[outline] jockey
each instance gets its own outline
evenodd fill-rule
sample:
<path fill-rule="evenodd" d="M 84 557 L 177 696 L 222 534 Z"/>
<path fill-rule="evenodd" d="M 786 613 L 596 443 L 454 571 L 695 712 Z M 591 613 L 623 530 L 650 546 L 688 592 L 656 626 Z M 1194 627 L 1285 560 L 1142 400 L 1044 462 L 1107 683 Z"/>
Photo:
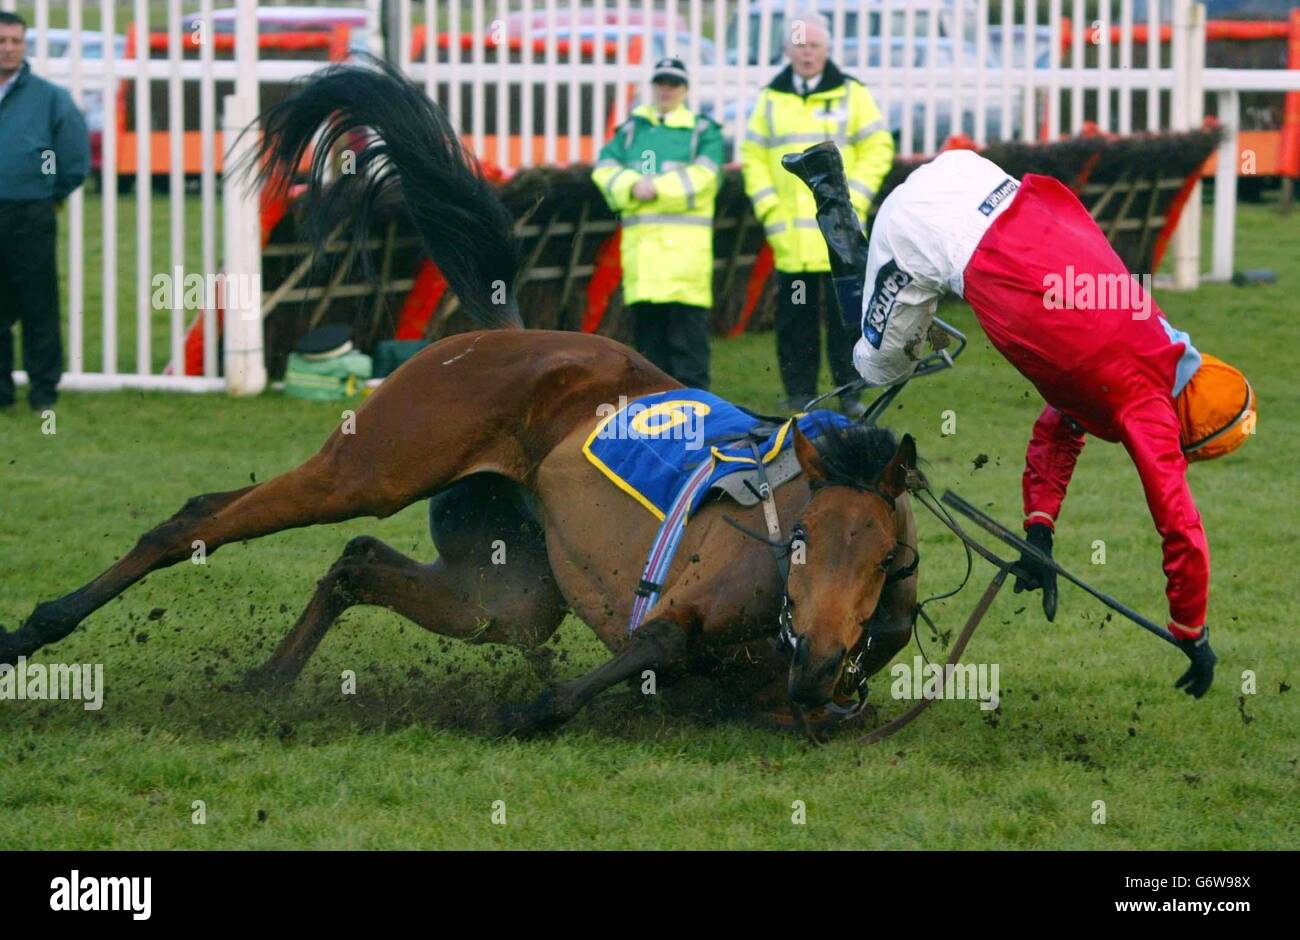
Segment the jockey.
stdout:
<path fill-rule="evenodd" d="M 1019 183 L 991 161 L 967 150 L 947 151 L 911 173 L 882 203 L 868 243 L 847 215 L 851 210 L 834 150 L 818 145 L 784 162 L 813 189 L 843 313 L 862 330 L 853 354 L 857 371 L 873 385 L 889 385 L 908 378 L 924 354 L 922 347 L 940 296 L 948 289 L 969 302 L 990 341 L 1039 391 L 1048 404 L 1033 427 L 1023 479 L 1026 541 L 1050 555 L 1055 525 L 1085 434 L 1123 444 L 1137 468 L 1156 529 L 1162 538 L 1171 631 L 1192 664 L 1175 685 L 1199 699 L 1211 686 L 1216 658 L 1210 647 L 1206 619 L 1209 572 L 1209 546 L 1185 476 L 1188 461 L 1216 457 L 1235 449 L 1254 429 L 1256 401 L 1242 373 L 1195 348 L 1187 334 L 1175 329 L 1129 271 L 1073 192 L 1054 178 L 1027 173 Z M 1018 564 L 1016 591 L 1042 588 L 1045 615 L 1053 620 L 1056 606 L 1055 572 L 1024 557 Z"/>

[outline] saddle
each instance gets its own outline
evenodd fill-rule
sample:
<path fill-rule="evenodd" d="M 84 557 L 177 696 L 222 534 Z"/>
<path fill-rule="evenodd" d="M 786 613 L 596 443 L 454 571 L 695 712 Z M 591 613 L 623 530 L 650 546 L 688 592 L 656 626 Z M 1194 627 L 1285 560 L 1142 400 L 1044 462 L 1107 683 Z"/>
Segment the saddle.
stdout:
<path fill-rule="evenodd" d="M 758 489 L 760 481 L 757 469 L 734 472 L 715 481 L 709 488 L 711 494 L 718 494 L 728 497 L 744 508 L 760 503 Z M 768 484 L 774 490 L 797 477 L 802 472 L 793 448 L 784 451 L 764 468 Z"/>
<path fill-rule="evenodd" d="M 828 428 L 848 425 L 850 420 L 832 411 L 817 411 L 786 418 L 756 414 L 700 389 L 680 389 L 656 393 L 628 401 L 598 424 L 582 447 L 585 457 L 618 488 L 629 495 L 662 522 L 690 483 L 694 483 L 685 512 L 689 517 L 709 494 L 723 494 L 743 506 L 753 506 L 759 499 L 751 487 L 757 487 L 756 452 L 763 463 L 770 486 L 777 487 L 800 474 L 792 445 L 794 424 L 808 437 L 815 438 Z"/>
<path fill-rule="evenodd" d="M 701 389 L 685 389 L 651 394 L 629 402 L 599 422 L 583 446 L 584 456 L 611 481 L 656 517 L 660 523 L 637 588 L 628 627 L 629 634 L 635 631 L 658 597 L 689 518 L 707 497 L 718 493 L 746 507 L 759 503 L 762 478 L 772 490 L 798 476 L 801 471 L 793 446 L 793 427 L 814 438 L 831 428 L 852 423 L 835 412 L 821 411 L 779 419 L 752 413 Z"/>

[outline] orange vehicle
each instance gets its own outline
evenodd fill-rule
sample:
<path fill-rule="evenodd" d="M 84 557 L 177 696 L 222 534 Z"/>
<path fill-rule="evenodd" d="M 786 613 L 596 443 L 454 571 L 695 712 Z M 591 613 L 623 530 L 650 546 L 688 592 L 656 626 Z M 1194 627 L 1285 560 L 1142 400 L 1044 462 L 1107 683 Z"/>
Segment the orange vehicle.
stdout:
<path fill-rule="evenodd" d="M 555 163 L 591 162 L 615 126 L 615 96 L 622 93 L 629 102 L 636 91 L 630 84 L 621 90 L 611 81 L 606 87 L 603 126 L 596 127 L 595 89 L 580 88 L 578 150 L 570 155 L 569 92 L 563 84 L 563 70 L 575 54 L 584 64 L 594 62 L 597 50 L 594 25 L 585 21 L 573 30 L 567 22 L 559 24 L 551 41 L 539 30 L 527 41 L 520 37 L 524 25 L 518 16 L 507 19 L 507 34 L 499 45 L 494 36 L 459 35 L 459 60 L 468 64 L 479 54 L 488 65 L 498 61 L 503 47 L 510 63 L 523 62 L 525 42 L 531 43 L 533 60 L 541 64 L 552 42 L 561 77 L 554 99 Z M 364 11 L 347 8 L 316 8 L 308 18 L 300 14 L 286 17 L 284 8 L 259 9 L 259 60 L 340 62 L 367 46 Z M 531 163 L 545 163 L 545 91 L 540 80 L 533 89 L 533 133 L 525 135 L 522 125 L 522 92 L 517 82 L 509 83 L 510 118 L 506 165 L 524 164 L 525 136 L 531 136 Z M 137 173 L 137 132 L 134 79 L 120 81 L 116 102 L 118 175 L 120 188 L 128 188 Z M 150 174 L 157 180 L 168 176 L 171 159 L 168 120 L 168 83 L 164 77 L 150 82 Z M 198 82 L 183 82 L 184 131 L 182 141 L 184 174 L 196 177 L 201 171 Z M 434 60 L 440 68 L 435 95 L 450 111 L 451 91 L 447 76 L 452 67 L 453 36 L 445 32 L 437 34 Z M 214 14 L 213 59 L 229 62 L 234 54 L 233 10 Z M 640 64 L 645 48 L 639 14 L 633 14 L 623 28 L 626 63 Z M 481 111 L 484 128 L 495 128 L 499 84 L 490 79 L 483 84 Z M 461 85 L 461 125 L 467 144 L 473 139 L 473 86 L 467 81 Z M 194 16 L 181 24 L 182 59 L 192 63 L 200 58 Z M 411 34 L 411 60 L 417 81 L 428 46 L 425 26 L 417 24 Z M 262 109 L 285 97 L 290 84 L 262 79 L 259 84 Z M 615 23 L 602 28 L 604 58 L 613 68 L 619 44 Z M 166 32 L 152 32 L 149 37 L 150 59 L 167 60 L 170 40 Z M 490 160 L 500 153 L 496 134 L 484 133 L 481 143 L 483 156 Z M 125 58 L 134 60 L 137 34 L 133 24 L 127 28 Z M 217 81 L 216 102 L 234 90 L 232 81 Z M 662 23 L 650 21 L 651 43 L 661 43 Z M 222 137 L 216 131 L 216 170 L 222 170 Z"/>
<path fill-rule="evenodd" d="M 344 61 L 355 48 L 359 34 L 357 16 L 364 25 L 364 10 L 314 10 L 311 22 L 287 20 L 271 8 L 259 11 L 259 60 L 317 60 L 323 63 Z M 129 188 L 137 173 L 138 120 L 136 116 L 135 79 L 120 80 L 116 103 L 117 141 L 116 152 L 119 189 Z M 167 177 L 171 167 L 171 150 L 168 117 L 168 80 L 156 77 L 149 83 L 150 173 L 156 182 Z M 202 167 L 199 82 L 187 81 L 182 83 L 184 126 L 182 141 L 184 174 L 197 177 Z M 217 61 L 230 61 L 234 57 L 233 11 L 218 11 L 214 17 L 213 58 Z M 181 24 L 181 57 L 188 62 L 197 62 L 201 55 L 193 16 Z M 260 106 L 264 109 L 289 94 L 290 83 L 263 80 L 259 82 Z M 166 32 L 154 32 L 149 35 L 149 59 L 167 60 L 170 40 Z M 132 23 L 127 29 L 125 59 L 135 60 L 138 31 Z M 234 82 L 218 80 L 215 89 L 218 116 L 223 97 L 234 92 Z M 224 149 L 219 124 L 215 134 L 215 168 L 220 173 Z"/>
<path fill-rule="evenodd" d="M 583 9 L 575 26 L 570 10 L 557 11 L 557 22 L 548 25 L 543 12 L 537 11 L 530 23 L 518 12 L 504 18 L 504 36 L 489 34 L 477 39 L 472 33 L 460 33 L 458 42 L 447 32 L 437 34 L 433 60 L 437 67 L 437 100 L 447 111 L 453 111 L 448 76 L 453 67 L 453 51 L 459 62 L 468 65 L 480 54 L 485 66 L 504 61 L 516 67 L 524 63 L 526 52 L 537 65 L 537 80 L 531 89 L 531 128 L 524 129 L 522 85 L 514 74 L 506 89 L 507 102 L 499 101 L 501 84 L 489 78 L 483 83 L 481 156 L 496 161 L 501 152 L 497 135 L 488 131 L 498 126 L 496 116 L 503 103 L 508 105 L 508 137 L 504 165 L 591 163 L 616 126 L 616 97 L 621 94 L 628 105 L 636 94 L 635 82 L 621 88 L 612 80 L 621 31 L 627 65 L 641 64 L 649 42 L 653 54 L 663 46 L 664 13 L 647 17 L 639 11 L 627 12 L 625 24 L 617 24 L 612 8 L 598 29 L 592 9 Z M 578 89 L 578 113 L 570 114 L 570 93 L 565 72 L 568 65 L 596 63 L 598 49 L 609 67 L 610 78 L 604 85 L 603 122 L 597 127 L 596 88 L 587 83 Z M 554 155 L 546 159 L 546 89 L 542 79 L 549 50 L 553 44 L 556 81 L 553 91 Z M 473 149 L 473 86 L 465 80 L 460 87 L 460 127 L 467 144 Z M 428 51 L 426 27 L 417 24 L 412 31 L 412 70 L 417 81 Z M 572 131 L 576 133 L 577 149 L 571 154 Z M 525 140 L 529 140 L 529 159 L 525 160 Z M 678 43 L 690 41 L 688 36 L 678 36 Z"/>
<path fill-rule="evenodd" d="M 1300 9 L 1295 0 L 1262 0 L 1256 3 L 1225 0 L 1208 5 L 1209 16 L 1224 16 L 1206 21 L 1206 66 L 1212 68 L 1279 68 L 1300 69 Z M 1251 172 L 1239 178 L 1239 187 L 1246 198 L 1255 197 L 1268 180 L 1300 176 L 1300 93 L 1290 92 L 1280 95 L 1242 93 L 1240 127 L 1238 131 L 1239 168 L 1247 154 L 1251 159 Z M 1139 3 L 1134 8 L 1135 21 L 1130 30 L 1135 68 L 1144 65 L 1150 27 L 1139 20 L 1147 14 Z M 1064 60 L 1072 45 L 1071 21 L 1062 19 L 1060 41 Z M 1111 24 L 1108 39 L 1112 49 L 1118 48 L 1122 37 L 1122 26 Z M 1172 40 L 1172 26 L 1167 23 L 1159 27 L 1158 42 L 1166 45 Z M 1202 169 L 1203 176 L 1214 176 L 1218 154 L 1212 154 Z M 1090 48 L 1098 44 L 1095 32 L 1087 34 Z"/>

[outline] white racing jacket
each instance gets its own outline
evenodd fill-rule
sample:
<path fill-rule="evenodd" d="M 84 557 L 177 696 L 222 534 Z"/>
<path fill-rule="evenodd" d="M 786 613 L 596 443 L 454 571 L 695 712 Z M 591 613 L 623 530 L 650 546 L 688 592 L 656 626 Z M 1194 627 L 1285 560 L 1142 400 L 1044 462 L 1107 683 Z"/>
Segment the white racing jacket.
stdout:
<path fill-rule="evenodd" d="M 886 198 L 880 208 L 871 232 L 860 337 L 856 343 L 852 359 L 859 374 L 873 385 L 889 385 L 909 377 L 925 353 L 925 337 L 939 299 L 947 289 L 963 297 L 963 272 L 990 225 L 1014 199 L 1019 184 L 996 164 L 967 149 L 941 152 L 935 159 L 915 170 Z"/>

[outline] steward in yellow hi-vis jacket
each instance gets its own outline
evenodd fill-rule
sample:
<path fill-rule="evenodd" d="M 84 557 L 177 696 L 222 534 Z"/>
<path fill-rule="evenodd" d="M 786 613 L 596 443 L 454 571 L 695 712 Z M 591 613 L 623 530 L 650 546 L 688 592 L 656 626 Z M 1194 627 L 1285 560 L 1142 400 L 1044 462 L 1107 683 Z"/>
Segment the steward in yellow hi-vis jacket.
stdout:
<path fill-rule="evenodd" d="M 745 189 L 772 248 L 778 280 L 777 345 L 778 362 L 790 409 L 796 409 L 816 394 L 820 352 L 819 318 L 825 321 L 830 369 L 836 386 L 856 379 L 851 350 L 857 337 L 843 328 L 829 275 L 832 267 L 818 221 L 814 191 L 782 167 L 781 158 L 828 139 L 840 150 L 852 202 L 860 227 L 865 227 L 867 212 L 894 160 L 894 140 L 870 92 L 859 81 L 842 73 L 829 58 L 829 34 L 822 16 L 811 14 L 792 19 L 786 30 L 785 52 L 790 62 L 761 93 L 752 112 L 741 150 Z M 860 415 L 862 407 L 856 396 L 841 400 L 841 408 L 848 414 Z"/>
<path fill-rule="evenodd" d="M 713 303 L 713 221 L 724 151 L 721 129 L 710 118 L 694 114 L 683 104 L 687 89 L 687 72 L 681 60 L 670 58 L 657 62 L 652 80 L 654 103 L 637 107 L 600 152 L 592 177 L 611 209 L 622 216 L 621 255 L 625 304 L 634 318 L 635 347 L 656 365 L 689 387 L 709 387 L 709 318 Z"/>

